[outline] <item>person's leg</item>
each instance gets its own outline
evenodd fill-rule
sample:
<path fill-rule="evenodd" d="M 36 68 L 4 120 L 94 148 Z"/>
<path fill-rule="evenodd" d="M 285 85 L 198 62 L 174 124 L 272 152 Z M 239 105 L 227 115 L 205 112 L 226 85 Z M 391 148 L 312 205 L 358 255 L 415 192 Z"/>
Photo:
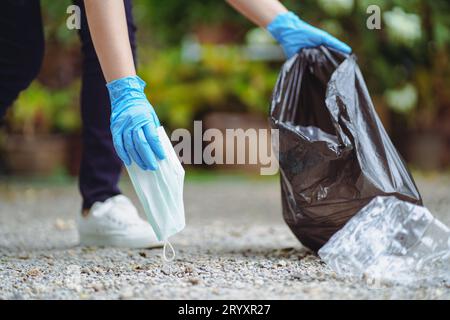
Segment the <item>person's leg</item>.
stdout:
<path fill-rule="evenodd" d="M 39 0 L 3 0 L 0 6 L 0 104 L 0 120 L 4 115 L 8 107 L 12 104 L 22 90 L 26 89 L 38 73 L 42 62 L 44 50 L 44 40 Z"/>
<path fill-rule="evenodd" d="M 83 147 L 79 181 L 80 192 L 83 198 L 83 210 L 89 209 L 95 202 L 102 202 L 120 193 L 118 186 L 122 165 L 114 149 L 110 129 L 110 102 L 105 80 L 90 35 L 84 8 L 83 1 L 77 0 L 73 2 L 81 8 L 81 28 L 79 34 L 82 42 L 83 66 L 81 101 L 81 108 L 83 127 L 82 135 Z M 135 29 L 131 9 L 131 0 L 124 0 L 125 4 L 128 24 L 129 35 L 132 48 L 135 56 Z"/>
<path fill-rule="evenodd" d="M 81 7 L 82 21 L 80 34 L 84 59 L 81 100 L 83 127 L 83 150 L 80 177 L 80 189 L 83 199 L 83 215 L 79 216 L 78 229 L 81 245 L 96 246 L 113 246 L 133 248 L 143 248 L 158 247 L 162 245 L 157 239 L 150 224 L 139 217 L 138 212 L 129 199 L 120 194 L 117 184 L 121 173 L 122 163 L 116 154 L 112 141 L 109 124 L 110 112 L 110 103 L 105 81 L 100 66 L 89 32 L 82 0 L 78 0 L 74 3 Z M 130 0 L 125 0 L 126 11 L 131 45 L 135 54 L 135 28 L 132 17 Z"/>

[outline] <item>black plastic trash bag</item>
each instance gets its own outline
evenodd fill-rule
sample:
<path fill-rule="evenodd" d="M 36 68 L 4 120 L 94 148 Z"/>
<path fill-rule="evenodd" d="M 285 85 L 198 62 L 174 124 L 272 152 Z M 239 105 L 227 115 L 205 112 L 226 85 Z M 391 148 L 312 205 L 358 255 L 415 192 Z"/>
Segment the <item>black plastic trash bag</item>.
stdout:
<path fill-rule="evenodd" d="M 279 130 L 279 142 L 274 144 L 279 160 L 281 180 L 283 214 L 285 221 L 302 244 L 317 252 L 344 224 L 373 199 L 378 196 L 392 195 L 402 200 L 421 205 L 422 201 L 413 179 L 400 156 L 393 145 L 376 113 L 354 55 L 347 56 L 323 47 L 303 50 L 284 64 L 273 93 L 270 116 L 271 127 Z"/>

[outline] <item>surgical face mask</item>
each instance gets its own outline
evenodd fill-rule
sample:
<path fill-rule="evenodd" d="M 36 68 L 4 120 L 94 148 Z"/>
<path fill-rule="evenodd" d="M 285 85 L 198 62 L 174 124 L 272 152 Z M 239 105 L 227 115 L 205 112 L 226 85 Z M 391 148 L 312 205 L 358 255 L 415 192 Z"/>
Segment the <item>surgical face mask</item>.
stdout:
<path fill-rule="evenodd" d="M 185 226 L 185 221 L 183 197 L 184 170 L 166 133 L 163 127 L 161 126 L 157 129 L 160 140 L 165 152 L 166 156 L 164 160 L 158 161 L 159 168 L 154 171 L 149 171 L 143 170 L 133 162 L 130 166 L 126 166 L 128 172 L 136 192 L 143 207 L 148 220 L 152 227 L 159 241 L 165 241 L 164 252 L 164 259 L 169 260 L 166 256 L 166 245 L 170 246 L 173 252 L 172 260 L 175 254 L 168 240 L 169 237 L 181 231 Z"/>

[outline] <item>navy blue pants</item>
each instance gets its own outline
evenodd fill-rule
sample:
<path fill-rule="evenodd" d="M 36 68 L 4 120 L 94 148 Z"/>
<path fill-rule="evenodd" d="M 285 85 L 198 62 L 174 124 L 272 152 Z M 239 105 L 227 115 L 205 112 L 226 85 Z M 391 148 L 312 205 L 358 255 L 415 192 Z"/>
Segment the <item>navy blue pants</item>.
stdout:
<path fill-rule="evenodd" d="M 81 97 L 82 137 L 83 147 L 80 171 L 79 186 L 83 200 L 82 209 L 90 208 L 95 201 L 103 201 L 110 197 L 120 193 L 118 183 L 122 167 L 122 163 L 117 156 L 113 146 L 109 125 L 110 111 L 110 103 L 105 81 L 90 35 L 82 0 L 77 0 L 73 2 L 81 8 L 81 27 L 79 34 L 82 44 L 83 65 Z M 7 108 L 11 106 L 21 91 L 27 88 L 39 72 L 44 52 L 44 40 L 40 6 L 39 0 L 2 0 L 0 15 L 0 117 L 4 116 Z M 131 9 L 131 0 L 124 0 L 125 4 L 128 24 L 129 37 L 133 52 L 135 55 L 135 33 L 136 29 L 133 21 Z"/>

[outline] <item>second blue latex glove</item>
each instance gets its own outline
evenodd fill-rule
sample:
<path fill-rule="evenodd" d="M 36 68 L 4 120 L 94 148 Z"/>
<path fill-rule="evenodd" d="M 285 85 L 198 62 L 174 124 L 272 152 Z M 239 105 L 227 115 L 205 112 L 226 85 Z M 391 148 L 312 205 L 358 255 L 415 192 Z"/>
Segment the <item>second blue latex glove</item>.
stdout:
<path fill-rule="evenodd" d="M 159 120 L 153 108 L 147 99 L 144 92 L 145 82 L 137 76 L 131 76 L 115 80 L 107 84 L 110 96 L 111 104 L 111 121 L 110 125 L 115 149 L 122 161 L 128 166 L 134 161 L 142 170 L 155 170 L 158 168 L 157 159 L 164 159 L 165 155 L 156 130 L 160 125 Z"/>
<path fill-rule="evenodd" d="M 303 48 L 314 47 L 322 45 L 332 48 L 347 54 L 350 54 L 352 50 L 349 46 L 322 30 L 312 26 L 301 20 L 298 16 L 291 12 L 280 14 L 267 26 L 267 29 L 282 47 L 287 57 L 290 58 Z"/>

